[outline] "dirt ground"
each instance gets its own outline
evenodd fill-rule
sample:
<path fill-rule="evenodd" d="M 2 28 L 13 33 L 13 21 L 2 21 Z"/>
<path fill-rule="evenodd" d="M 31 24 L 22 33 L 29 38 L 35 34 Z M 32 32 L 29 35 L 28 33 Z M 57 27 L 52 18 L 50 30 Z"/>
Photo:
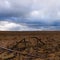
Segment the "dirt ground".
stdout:
<path fill-rule="evenodd" d="M 22 32 L 18 31 L 0 31 L 0 60 L 60 60 L 60 31 L 24 31 L 26 32 L 22 31 L 24 32 L 20 31 Z"/>

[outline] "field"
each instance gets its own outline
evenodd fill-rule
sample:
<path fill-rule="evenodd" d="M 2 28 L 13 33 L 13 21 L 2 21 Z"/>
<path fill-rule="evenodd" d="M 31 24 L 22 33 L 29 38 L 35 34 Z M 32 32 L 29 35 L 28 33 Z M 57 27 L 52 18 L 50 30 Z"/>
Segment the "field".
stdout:
<path fill-rule="evenodd" d="M 20 31 L 16 32 L 18 31 L 9 31 L 11 32 L 7 31 L 0 31 L 0 60 L 60 60 L 60 31 L 33 31 L 35 32 L 31 31 L 19 32 Z"/>

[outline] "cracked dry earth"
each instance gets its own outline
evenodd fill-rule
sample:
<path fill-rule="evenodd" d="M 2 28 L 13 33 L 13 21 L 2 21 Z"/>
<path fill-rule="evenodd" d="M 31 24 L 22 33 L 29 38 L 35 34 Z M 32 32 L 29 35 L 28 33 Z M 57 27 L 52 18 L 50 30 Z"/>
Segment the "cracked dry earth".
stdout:
<path fill-rule="evenodd" d="M 38 32 L 37 31 L 31 32 L 33 31 L 29 32 L 11 32 L 13 31 L 9 32 L 2 32 L 1 30 L 0 35 L 0 60 L 60 60 L 60 32 L 56 31 L 44 31 L 46 32 L 42 31 Z"/>

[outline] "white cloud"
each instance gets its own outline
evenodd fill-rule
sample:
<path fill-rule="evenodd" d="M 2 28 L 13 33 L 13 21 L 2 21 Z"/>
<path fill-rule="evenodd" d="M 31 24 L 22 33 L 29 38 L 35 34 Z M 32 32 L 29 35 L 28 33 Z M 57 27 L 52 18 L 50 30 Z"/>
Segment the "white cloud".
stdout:
<path fill-rule="evenodd" d="M 19 25 L 11 22 L 5 21 L 0 21 L 0 30 L 9 30 L 13 28 L 20 26 Z"/>
<path fill-rule="evenodd" d="M 34 15 L 33 17 L 32 14 L 29 16 L 32 16 L 35 20 L 36 18 L 39 19 L 45 20 L 43 19 L 48 20 L 50 21 L 51 20 L 52 21 L 59 18 L 60 20 L 60 16 L 58 17 L 57 13 L 59 13 L 60 9 L 60 0 L 34 0 L 32 7 L 32 9 L 31 13 L 32 13 L 33 11 Z M 37 13 L 39 14 L 35 14 L 35 11 L 39 12 Z"/>
<path fill-rule="evenodd" d="M 37 20 L 42 19 L 44 20 L 45 17 L 46 19 L 46 13 L 45 15 L 46 12 L 42 10 L 35 10 L 31 12 L 30 13 L 30 20 L 31 18 L 34 19 L 39 19 Z"/>

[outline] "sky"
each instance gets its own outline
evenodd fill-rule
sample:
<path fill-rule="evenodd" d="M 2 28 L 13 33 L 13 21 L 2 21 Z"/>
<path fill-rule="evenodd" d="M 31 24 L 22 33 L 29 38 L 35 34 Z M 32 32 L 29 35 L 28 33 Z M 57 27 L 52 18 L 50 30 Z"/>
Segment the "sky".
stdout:
<path fill-rule="evenodd" d="M 60 30 L 60 0 L 0 0 L 0 31 L 46 31 L 51 30 L 49 31 L 56 30 Z"/>

